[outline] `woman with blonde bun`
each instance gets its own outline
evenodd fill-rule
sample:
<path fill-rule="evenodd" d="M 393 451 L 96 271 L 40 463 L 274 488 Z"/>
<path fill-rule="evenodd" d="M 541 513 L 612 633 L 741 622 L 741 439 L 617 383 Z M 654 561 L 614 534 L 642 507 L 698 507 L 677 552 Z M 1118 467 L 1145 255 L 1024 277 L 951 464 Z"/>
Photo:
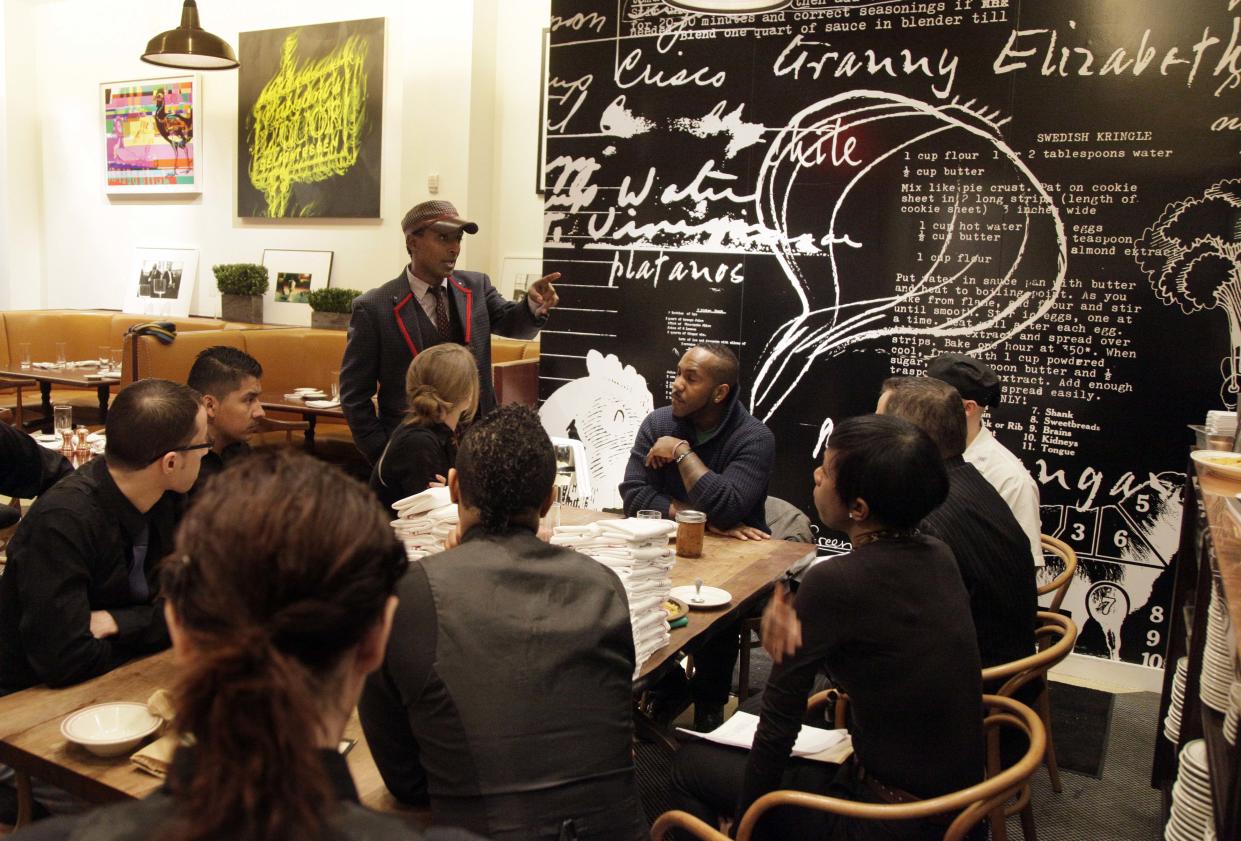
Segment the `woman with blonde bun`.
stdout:
<path fill-rule="evenodd" d="M 465 346 L 452 343 L 443 343 L 424 350 L 415 357 L 407 371 L 406 384 L 408 411 L 406 419 L 394 432 L 384 452 L 372 470 L 370 485 L 385 506 L 426 489 L 434 483 L 442 484 L 455 461 L 458 424 L 471 420 L 477 408 L 479 392 L 477 364 Z"/>

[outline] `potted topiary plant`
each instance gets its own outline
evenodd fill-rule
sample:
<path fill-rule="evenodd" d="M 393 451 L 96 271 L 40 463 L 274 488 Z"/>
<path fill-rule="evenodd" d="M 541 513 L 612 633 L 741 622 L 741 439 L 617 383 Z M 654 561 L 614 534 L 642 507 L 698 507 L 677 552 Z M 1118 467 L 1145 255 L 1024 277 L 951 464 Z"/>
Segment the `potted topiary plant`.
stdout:
<path fill-rule="evenodd" d="M 360 290 L 332 287 L 312 290 L 308 294 L 308 302 L 312 310 L 311 326 L 317 328 L 342 330 L 348 327 L 353 299 L 362 294 Z"/>
<path fill-rule="evenodd" d="M 217 287 L 222 297 L 222 318 L 228 321 L 263 323 L 263 295 L 268 290 L 269 277 L 267 268 L 259 264 L 245 263 L 213 265 L 213 272 L 217 281 Z"/>

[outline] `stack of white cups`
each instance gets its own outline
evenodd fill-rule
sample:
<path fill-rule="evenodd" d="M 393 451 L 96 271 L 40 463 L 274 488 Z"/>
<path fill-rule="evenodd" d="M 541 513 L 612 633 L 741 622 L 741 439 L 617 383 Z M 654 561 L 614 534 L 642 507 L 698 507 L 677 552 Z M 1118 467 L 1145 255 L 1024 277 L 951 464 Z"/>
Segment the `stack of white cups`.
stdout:
<path fill-rule="evenodd" d="M 451 500 L 447 486 L 430 489 L 400 500 L 392 505 L 398 517 L 390 523 L 396 535 L 404 544 L 407 556 L 411 562 L 444 550 L 444 541 L 456 530 L 458 521 L 458 508 Z"/>
<path fill-rule="evenodd" d="M 554 529 L 551 543 L 580 551 L 610 568 L 622 581 L 628 598 L 635 649 L 635 678 L 650 655 L 668 643 L 670 635 L 666 611 L 662 608 L 671 587 L 669 573 L 675 560 L 675 552 L 668 544 L 668 539 L 676 530 L 675 523 L 665 520 L 626 519 L 622 520 L 606 520 L 583 526 L 560 526 Z"/>

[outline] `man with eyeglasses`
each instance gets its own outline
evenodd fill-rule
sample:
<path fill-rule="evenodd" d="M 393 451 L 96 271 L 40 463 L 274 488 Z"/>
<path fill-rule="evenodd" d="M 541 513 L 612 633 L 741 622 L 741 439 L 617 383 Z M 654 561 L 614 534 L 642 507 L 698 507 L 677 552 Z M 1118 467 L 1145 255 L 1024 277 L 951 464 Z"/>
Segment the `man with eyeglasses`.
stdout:
<path fill-rule="evenodd" d="M 410 262 L 398 277 L 355 298 L 340 374 L 340 403 L 357 447 L 374 465 L 406 411 L 405 376 L 413 357 L 427 348 L 446 341 L 466 345 L 475 358 L 480 372 L 479 417 L 494 407 L 496 401 L 491 374 L 491 332 L 514 338 L 531 338 L 540 330 L 559 299 L 552 283 L 560 273 L 547 274 L 529 287 L 525 304 L 503 299 L 485 273 L 455 270 L 464 233 L 477 234 L 479 226 L 462 218 L 450 202 L 429 200 L 413 207 L 401 221 Z M 378 389 L 378 412 L 374 399 Z"/>
<path fill-rule="evenodd" d="M 9 544 L 6 569 L 0 581 L 0 696 L 41 683 L 53 686 L 71 685 L 106 672 L 132 657 L 164 648 L 169 642 L 157 587 L 159 562 L 172 546 L 173 531 L 184 507 L 184 495 L 195 482 L 204 453 L 211 447 L 205 410 L 196 390 L 167 380 L 149 379 L 134 383 L 118 394 L 108 412 L 106 453 L 57 483 L 34 503 Z"/>

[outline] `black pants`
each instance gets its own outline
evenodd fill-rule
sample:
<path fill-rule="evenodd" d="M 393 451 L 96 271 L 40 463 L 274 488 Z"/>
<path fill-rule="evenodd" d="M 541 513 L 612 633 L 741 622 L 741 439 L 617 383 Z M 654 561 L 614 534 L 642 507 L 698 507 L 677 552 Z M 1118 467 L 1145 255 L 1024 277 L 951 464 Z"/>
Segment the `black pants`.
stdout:
<path fill-rule="evenodd" d="M 749 752 L 698 741 L 685 743 L 677 752 L 672 769 L 670 800 L 672 808 L 689 812 L 712 826 L 717 826 L 721 817 L 739 817 L 733 815 L 742 787 Z M 778 809 L 769 812 L 760 825 L 759 838 L 812 839 L 828 838 L 833 818 L 825 814 L 808 810 Z M 818 793 L 828 793 L 839 766 L 793 759 L 789 763 L 782 781 L 782 787 Z"/>
<path fill-rule="evenodd" d="M 690 742 L 677 752 L 672 771 L 670 798 L 672 808 L 688 812 L 716 827 L 720 817 L 741 817 L 734 814 L 743 783 L 748 752 L 703 742 Z M 928 841 L 941 838 L 947 826 L 921 822 L 862 821 L 843 818 L 823 812 L 803 808 L 783 807 L 767 811 L 756 828 L 755 837 L 767 841 L 794 839 L 842 841 Z M 864 802 L 880 802 L 864 784 L 857 782 L 855 769 L 851 762 L 837 765 L 790 758 L 781 781 L 781 788 L 797 790 Z M 985 838 L 985 827 L 979 826 L 969 838 Z"/>
<path fill-rule="evenodd" d="M 716 634 L 694 652 L 694 673 L 689 682 L 690 690 L 696 709 L 707 707 L 722 707 L 727 703 L 730 693 L 734 668 L 739 654 L 741 623 L 737 623 Z"/>

